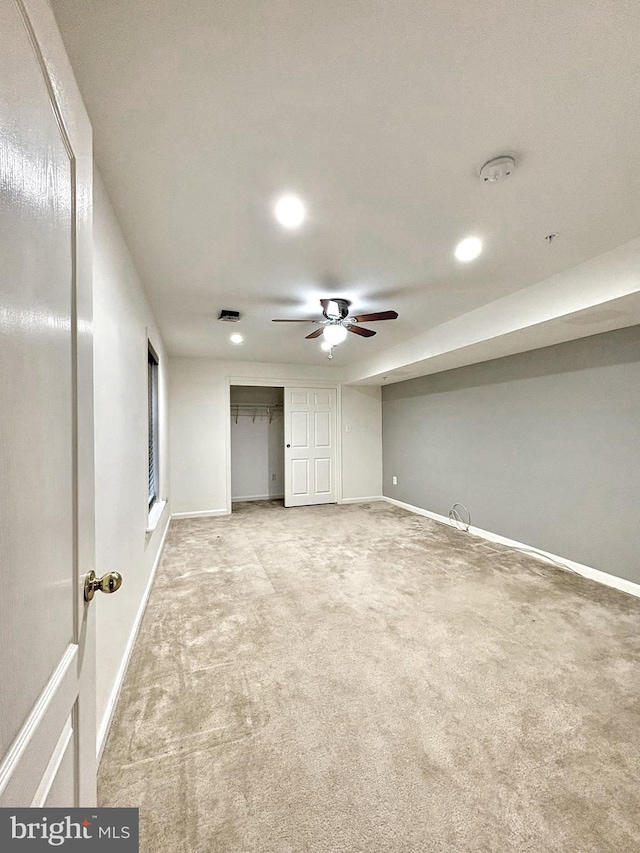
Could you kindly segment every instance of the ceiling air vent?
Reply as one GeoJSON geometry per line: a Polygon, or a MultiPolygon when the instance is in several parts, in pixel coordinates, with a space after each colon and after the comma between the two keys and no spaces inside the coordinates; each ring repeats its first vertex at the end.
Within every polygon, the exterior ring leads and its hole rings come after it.
{"type": "Polygon", "coordinates": [[[219,316],[219,320],[229,322],[238,322],[240,319],[240,312],[226,309],[222,309],[219,316]]]}

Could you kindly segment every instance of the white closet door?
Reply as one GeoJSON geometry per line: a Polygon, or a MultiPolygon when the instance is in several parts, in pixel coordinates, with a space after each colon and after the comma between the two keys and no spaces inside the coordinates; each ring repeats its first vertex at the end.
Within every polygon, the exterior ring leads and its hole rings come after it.
{"type": "Polygon", "coordinates": [[[285,507],[333,503],[337,501],[336,469],[337,465],[336,440],[336,415],[337,405],[335,389],[285,388],[285,507]]]}

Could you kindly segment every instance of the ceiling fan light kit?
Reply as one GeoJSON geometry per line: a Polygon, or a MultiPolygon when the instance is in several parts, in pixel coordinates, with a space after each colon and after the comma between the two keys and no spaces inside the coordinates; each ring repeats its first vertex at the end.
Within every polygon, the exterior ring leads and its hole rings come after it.
{"type": "Polygon", "coordinates": [[[323,335],[326,341],[333,346],[341,343],[346,339],[348,331],[346,327],[339,323],[332,323],[332,324],[325,326],[323,330],[323,335]]]}

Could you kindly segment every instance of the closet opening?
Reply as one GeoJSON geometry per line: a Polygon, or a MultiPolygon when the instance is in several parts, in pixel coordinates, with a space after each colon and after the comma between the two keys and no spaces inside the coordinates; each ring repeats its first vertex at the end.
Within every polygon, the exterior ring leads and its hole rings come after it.
{"type": "Polygon", "coordinates": [[[280,387],[230,385],[231,446],[231,504],[247,501],[277,500],[284,503],[284,389],[280,387]]]}

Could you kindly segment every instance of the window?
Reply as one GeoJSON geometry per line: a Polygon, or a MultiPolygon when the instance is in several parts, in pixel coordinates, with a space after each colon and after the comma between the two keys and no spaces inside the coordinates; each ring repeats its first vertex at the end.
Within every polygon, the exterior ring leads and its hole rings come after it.
{"type": "Polygon", "coordinates": [[[150,343],[148,343],[148,506],[150,510],[159,497],[159,487],[158,464],[159,460],[158,443],[158,366],[159,362],[158,357],[150,343]]]}

